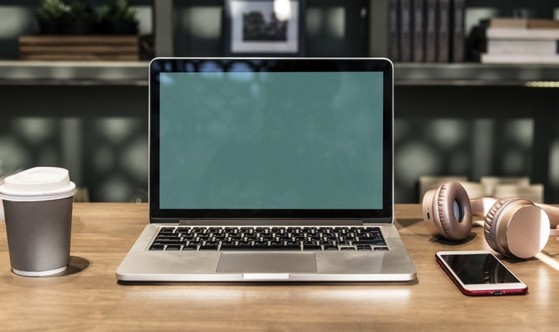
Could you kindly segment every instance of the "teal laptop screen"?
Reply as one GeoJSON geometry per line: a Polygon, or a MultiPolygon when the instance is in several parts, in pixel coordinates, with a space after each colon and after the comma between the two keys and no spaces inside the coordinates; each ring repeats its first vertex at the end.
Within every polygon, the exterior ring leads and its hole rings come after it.
{"type": "Polygon", "coordinates": [[[392,147],[385,144],[386,107],[385,74],[381,71],[282,71],[256,70],[250,68],[227,70],[209,65],[206,69],[164,71],[158,74],[158,100],[157,133],[157,139],[149,144],[157,143],[157,172],[150,175],[158,177],[156,192],[160,210],[254,211],[381,210],[386,206],[385,149],[392,147]]]}

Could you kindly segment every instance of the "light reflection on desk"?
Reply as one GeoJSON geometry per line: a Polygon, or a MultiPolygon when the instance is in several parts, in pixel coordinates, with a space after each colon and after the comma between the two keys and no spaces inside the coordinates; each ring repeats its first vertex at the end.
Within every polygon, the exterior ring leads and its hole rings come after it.
{"type": "MultiPolygon", "coordinates": [[[[407,287],[411,287],[413,286],[403,285],[401,289],[365,289],[360,288],[354,290],[345,288],[343,289],[335,289],[325,290],[323,289],[319,292],[309,292],[310,297],[318,299],[329,299],[333,298],[338,300],[348,299],[355,300],[360,303],[365,301],[369,301],[385,303],[390,302],[407,303],[410,297],[410,291],[407,287]]],[[[373,285],[370,287],[374,288],[375,286],[373,285]]],[[[377,287],[385,287],[383,286],[376,286],[377,287]]]]}
{"type": "Polygon", "coordinates": [[[546,264],[550,267],[558,271],[559,271],[559,262],[555,259],[542,252],[540,252],[534,257],[546,264]]]}
{"type": "Polygon", "coordinates": [[[322,302],[330,300],[359,304],[381,303],[404,304],[409,302],[411,292],[408,285],[399,285],[395,288],[385,289],[386,285],[356,286],[352,289],[346,284],[342,287],[331,285],[322,286],[313,284],[284,287],[290,284],[282,285],[231,285],[223,286],[211,284],[205,290],[198,287],[184,286],[174,284],[155,291],[151,288],[143,290],[135,286],[132,292],[127,292],[126,297],[136,300],[149,298],[151,300],[157,299],[168,300],[188,299],[192,301],[211,302],[218,300],[222,304],[229,301],[237,301],[244,298],[262,298],[280,300],[322,302]]]}

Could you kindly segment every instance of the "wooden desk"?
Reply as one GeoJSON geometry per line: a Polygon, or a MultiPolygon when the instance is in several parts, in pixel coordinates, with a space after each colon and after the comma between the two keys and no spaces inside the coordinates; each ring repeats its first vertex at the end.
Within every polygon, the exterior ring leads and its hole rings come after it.
{"type": "MultiPolygon", "coordinates": [[[[299,331],[356,330],[423,331],[444,330],[499,331],[556,330],[559,316],[559,269],[536,259],[520,262],[504,261],[529,287],[529,294],[525,296],[493,297],[469,297],[462,295],[433,259],[436,251],[450,249],[461,250],[486,248],[480,226],[475,229],[476,236],[466,243],[452,244],[436,240],[429,236],[420,217],[420,205],[397,205],[396,210],[400,232],[418,271],[418,281],[411,284],[370,283],[344,284],[178,284],[156,285],[120,285],[116,283],[115,270],[147,222],[147,206],[130,204],[96,204],[84,203],[75,205],[74,210],[71,266],[67,275],[47,278],[25,278],[11,274],[7,249],[4,222],[0,228],[0,330],[60,330],[78,331],[101,330],[147,330],[152,331],[175,330],[295,330],[299,331]]],[[[559,243],[551,238],[544,252],[556,265],[559,255],[559,243]]]]}

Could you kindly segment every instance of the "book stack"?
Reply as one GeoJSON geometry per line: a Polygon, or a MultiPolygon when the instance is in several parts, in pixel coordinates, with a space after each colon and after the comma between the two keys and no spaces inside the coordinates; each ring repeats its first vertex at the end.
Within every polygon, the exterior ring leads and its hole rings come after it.
{"type": "Polygon", "coordinates": [[[404,62],[438,62],[443,63],[464,61],[464,0],[389,0],[389,56],[393,61],[404,62]]]}
{"type": "Polygon", "coordinates": [[[482,63],[492,63],[515,64],[525,63],[542,64],[559,64],[558,44],[559,40],[559,21],[540,19],[506,18],[492,18],[492,19],[481,21],[479,25],[474,29],[473,34],[475,41],[475,48],[474,53],[482,63]]]}

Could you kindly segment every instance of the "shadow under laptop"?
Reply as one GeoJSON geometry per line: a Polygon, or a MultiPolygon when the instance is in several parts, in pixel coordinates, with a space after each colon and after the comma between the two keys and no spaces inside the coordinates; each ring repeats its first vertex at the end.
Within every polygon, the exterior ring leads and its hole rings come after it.
{"type": "Polygon", "coordinates": [[[296,281],[292,282],[262,281],[240,282],[199,282],[195,281],[189,282],[173,282],[127,281],[117,280],[117,284],[124,286],[168,286],[172,285],[179,286],[193,286],[197,287],[202,286],[214,287],[219,286],[229,287],[234,286],[250,286],[254,287],[277,286],[307,286],[311,288],[314,286],[325,286],[332,287],[341,286],[345,287],[352,286],[356,287],[371,286],[384,286],[388,287],[393,286],[409,286],[419,284],[418,278],[410,281],[373,281],[369,282],[357,281],[352,282],[344,281],[337,282],[333,281],[314,281],[310,282],[296,281]]]}

